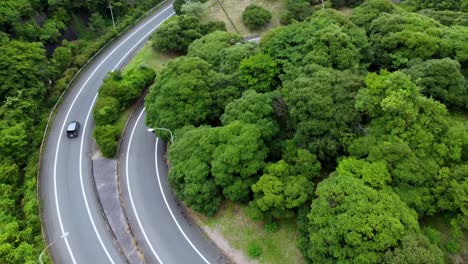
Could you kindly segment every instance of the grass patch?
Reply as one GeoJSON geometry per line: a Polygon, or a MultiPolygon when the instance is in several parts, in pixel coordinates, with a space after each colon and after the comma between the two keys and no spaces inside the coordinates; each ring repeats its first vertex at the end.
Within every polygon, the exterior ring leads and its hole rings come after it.
{"type": "MultiPolygon", "coordinates": [[[[219,0],[241,35],[246,36],[260,34],[280,25],[279,21],[282,13],[286,8],[286,0],[219,0]],[[246,7],[251,4],[255,4],[263,7],[272,13],[272,18],[271,23],[258,30],[250,31],[242,22],[242,13],[246,7]]],[[[230,32],[237,32],[234,28],[220,6],[217,0],[209,0],[206,4],[206,12],[201,18],[201,22],[216,21],[221,21],[225,22],[227,30],[230,32]]]]}
{"type": "Polygon", "coordinates": [[[129,63],[122,72],[125,73],[140,66],[146,66],[153,69],[158,73],[170,60],[174,59],[179,56],[177,55],[164,53],[155,51],[152,47],[152,41],[148,41],[146,44],[138,53],[129,63]]]}
{"type": "Polygon", "coordinates": [[[246,206],[235,204],[231,202],[225,202],[215,217],[208,217],[193,213],[197,222],[201,227],[206,226],[212,229],[220,232],[232,248],[244,252],[245,256],[250,256],[260,263],[276,263],[280,264],[287,263],[295,263],[300,264],[305,262],[299,250],[296,246],[297,226],[293,220],[279,222],[279,229],[275,232],[269,232],[264,229],[264,223],[252,220],[245,214],[246,206]]]}

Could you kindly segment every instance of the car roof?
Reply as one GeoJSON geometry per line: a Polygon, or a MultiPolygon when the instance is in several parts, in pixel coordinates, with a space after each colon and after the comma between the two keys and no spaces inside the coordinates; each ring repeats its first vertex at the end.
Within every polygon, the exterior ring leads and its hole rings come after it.
{"type": "Polygon", "coordinates": [[[77,129],[78,123],[79,122],[73,121],[69,123],[67,127],[67,131],[75,131],[77,129]]]}

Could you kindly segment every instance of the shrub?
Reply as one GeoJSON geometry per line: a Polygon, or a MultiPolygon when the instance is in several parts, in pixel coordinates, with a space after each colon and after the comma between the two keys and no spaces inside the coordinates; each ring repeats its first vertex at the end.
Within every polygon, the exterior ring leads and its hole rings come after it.
{"type": "Polygon", "coordinates": [[[145,67],[140,67],[126,74],[119,84],[115,88],[118,99],[124,109],[129,105],[142,94],[143,90],[153,82],[155,77],[155,73],[152,69],[145,67]]]}
{"type": "Polygon", "coordinates": [[[262,7],[252,4],[248,6],[247,6],[243,13],[242,14],[242,20],[245,25],[251,30],[259,29],[260,28],[264,26],[271,21],[272,16],[270,12],[262,7]]]}
{"type": "Polygon", "coordinates": [[[460,243],[456,240],[455,239],[451,238],[447,243],[446,247],[448,252],[452,254],[456,254],[460,252],[461,248],[461,247],[460,243]]]}
{"type": "Polygon", "coordinates": [[[116,98],[107,96],[99,96],[94,109],[93,112],[94,119],[97,126],[110,124],[117,120],[119,114],[120,108],[120,104],[118,100],[116,98]]]}
{"type": "Polygon", "coordinates": [[[247,251],[248,256],[252,258],[256,258],[260,257],[263,253],[263,249],[262,248],[259,244],[255,242],[250,242],[248,246],[247,251]]]}
{"type": "Polygon", "coordinates": [[[273,221],[265,223],[264,228],[267,233],[274,233],[278,231],[279,230],[279,226],[277,222],[274,222],[273,221]]]}
{"type": "Polygon", "coordinates": [[[114,157],[116,155],[119,137],[117,128],[111,125],[106,125],[102,126],[96,126],[93,135],[104,156],[110,158],[114,157]]]}

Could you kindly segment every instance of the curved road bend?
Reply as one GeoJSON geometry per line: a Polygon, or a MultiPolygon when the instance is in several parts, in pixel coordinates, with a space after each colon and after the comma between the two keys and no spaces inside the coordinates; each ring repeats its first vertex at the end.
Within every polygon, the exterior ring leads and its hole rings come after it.
{"type": "Polygon", "coordinates": [[[221,253],[201,231],[198,227],[185,219],[174,197],[167,181],[168,170],[164,159],[165,153],[165,143],[155,137],[153,133],[148,132],[145,122],[145,113],[142,105],[133,113],[122,141],[119,163],[119,175],[120,187],[128,216],[133,232],[149,263],[154,263],[158,262],[166,264],[181,263],[188,263],[192,264],[201,263],[226,263],[225,259],[221,253]]]}
{"type": "Polygon", "coordinates": [[[85,264],[90,263],[122,263],[126,262],[115,243],[114,239],[102,214],[95,190],[92,174],[92,168],[91,153],[93,121],[91,117],[91,110],[101,83],[107,73],[122,66],[144,43],[152,31],[166,19],[174,14],[171,3],[165,5],[149,17],[143,20],[139,24],[108,47],[93,61],[77,80],[59,108],[49,134],[42,160],[39,195],[42,209],[42,222],[45,232],[46,239],[48,243],[60,237],[62,233],[69,232],[68,236],[56,242],[51,248],[51,254],[55,263],[85,264]],[[81,125],[79,138],[71,139],[67,138],[64,131],[66,124],[73,120],[79,121],[81,125]]]}

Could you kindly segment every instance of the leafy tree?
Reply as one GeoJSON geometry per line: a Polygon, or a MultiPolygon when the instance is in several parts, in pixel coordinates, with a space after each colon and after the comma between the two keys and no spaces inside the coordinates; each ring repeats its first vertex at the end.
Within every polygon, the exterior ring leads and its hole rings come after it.
{"type": "Polygon", "coordinates": [[[246,89],[253,89],[259,92],[266,92],[271,91],[275,89],[277,84],[277,79],[279,72],[277,64],[269,55],[263,54],[258,54],[245,59],[241,63],[239,67],[239,80],[241,85],[246,89]]]}
{"type": "Polygon", "coordinates": [[[458,61],[464,69],[468,69],[468,27],[456,26],[452,26],[454,27],[449,27],[444,29],[442,40],[443,50],[442,54],[445,56],[448,56],[458,61]]]}
{"type": "Polygon", "coordinates": [[[266,140],[270,140],[279,132],[278,123],[274,120],[273,97],[271,94],[264,94],[258,93],[252,90],[249,90],[243,93],[242,97],[228,104],[227,105],[224,113],[221,117],[222,125],[227,125],[235,121],[240,121],[247,124],[256,124],[261,130],[262,137],[266,140]]]}
{"type": "Polygon", "coordinates": [[[0,46],[0,101],[4,101],[7,96],[14,96],[20,91],[21,91],[30,98],[41,101],[45,93],[44,83],[40,82],[45,80],[48,74],[46,65],[47,63],[44,50],[42,44],[38,43],[28,43],[14,40],[0,46]]]}
{"type": "Polygon", "coordinates": [[[104,31],[106,27],[106,22],[103,17],[100,13],[95,12],[95,13],[92,14],[89,20],[89,28],[94,32],[97,34],[102,34],[104,31]]]}
{"type": "Polygon", "coordinates": [[[265,169],[264,173],[256,183],[251,186],[254,193],[254,199],[249,205],[252,209],[261,211],[262,214],[278,219],[292,217],[294,212],[293,210],[303,205],[306,201],[310,200],[313,193],[313,184],[305,175],[297,175],[294,167],[287,164],[284,160],[280,160],[279,162],[268,165],[265,169]]]}
{"type": "Polygon", "coordinates": [[[223,187],[223,194],[229,199],[240,202],[246,202],[249,198],[251,184],[256,180],[256,175],[265,165],[264,160],[267,155],[267,150],[262,139],[259,126],[241,123],[243,122],[235,121],[227,125],[220,128],[218,132],[218,137],[219,143],[213,153],[213,159],[211,164],[214,177],[217,184],[223,187]]]}
{"type": "Polygon", "coordinates": [[[379,263],[385,251],[399,247],[407,233],[419,231],[416,213],[406,206],[395,193],[387,190],[376,190],[367,186],[360,180],[353,177],[341,176],[333,176],[320,183],[316,191],[317,197],[312,203],[309,215],[309,231],[310,242],[307,248],[307,256],[311,261],[321,263],[355,263],[379,263]]]}
{"type": "Polygon", "coordinates": [[[48,19],[41,29],[40,39],[42,42],[55,43],[59,39],[61,35],[61,31],[65,30],[66,29],[66,25],[61,21],[56,19],[48,19]]]}
{"type": "Polygon", "coordinates": [[[204,5],[200,2],[196,1],[188,1],[190,2],[186,2],[181,8],[181,13],[192,16],[200,17],[205,10],[206,9],[204,5]]]}
{"type": "Polygon", "coordinates": [[[430,215],[441,210],[458,211],[462,209],[455,205],[454,197],[459,195],[466,197],[466,193],[454,194],[452,181],[462,183],[463,168],[459,167],[463,162],[462,153],[468,142],[468,136],[465,125],[451,118],[443,105],[431,99],[426,98],[420,95],[418,87],[412,83],[409,77],[400,72],[391,73],[383,72],[379,75],[373,73],[368,75],[366,82],[366,87],[360,90],[356,99],[356,108],[364,112],[373,118],[368,127],[366,136],[355,140],[349,147],[350,152],[354,157],[365,158],[371,162],[385,162],[392,179],[391,184],[404,202],[421,214],[430,215]]]}
{"type": "Polygon", "coordinates": [[[7,121],[3,120],[0,123],[0,155],[4,157],[10,157],[20,164],[24,162],[24,158],[26,157],[28,152],[29,144],[28,136],[26,132],[27,125],[23,122],[19,122],[12,124],[7,121]]]}
{"type": "Polygon", "coordinates": [[[409,0],[409,4],[414,6],[418,9],[421,9],[432,8],[436,10],[446,10],[461,11],[468,12],[468,3],[464,0],[409,0]]]}
{"type": "Polygon", "coordinates": [[[226,48],[222,50],[220,56],[221,56],[220,65],[219,71],[225,74],[234,74],[238,73],[239,67],[243,59],[249,57],[255,53],[255,45],[251,43],[243,43],[241,44],[237,44],[226,48]]]}
{"type": "Polygon", "coordinates": [[[281,23],[284,25],[290,24],[293,20],[299,21],[303,21],[304,20],[312,14],[312,8],[307,0],[288,0],[287,3],[287,7],[286,5],[287,11],[282,15],[281,19],[281,23]]]}
{"type": "Polygon", "coordinates": [[[441,11],[430,9],[424,9],[418,12],[419,13],[425,16],[430,17],[436,20],[442,24],[446,26],[453,26],[457,25],[462,26],[468,26],[468,14],[467,12],[455,11],[445,10],[441,11]]]}
{"type": "Polygon", "coordinates": [[[386,252],[383,258],[383,263],[395,264],[396,263],[432,264],[445,263],[444,255],[440,248],[436,244],[431,244],[429,240],[423,235],[418,233],[409,233],[403,237],[401,242],[402,246],[386,252]]]}
{"type": "Polygon", "coordinates": [[[185,53],[190,43],[191,43],[196,39],[202,37],[200,26],[200,23],[197,17],[191,16],[187,16],[184,15],[180,16],[175,16],[167,20],[152,34],[151,38],[153,41],[153,47],[157,50],[165,52],[176,52],[185,53]]]}
{"type": "Polygon", "coordinates": [[[364,31],[356,26],[343,15],[336,11],[327,9],[325,12],[321,11],[314,14],[308,21],[299,23],[294,23],[286,27],[280,27],[272,30],[265,34],[261,39],[260,46],[265,53],[271,56],[282,66],[284,71],[292,69],[312,63],[318,64],[328,67],[334,67],[338,69],[357,68],[361,61],[365,60],[367,56],[367,39],[364,31]]]}
{"type": "Polygon", "coordinates": [[[260,6],[253,4],[251,4],[245,8],[242,14],[242,22],[251,30],[255,30],[260,28],[264,26],[271,21],[272,16],[270,12],[266,9],[260,6]]]}
{"type": "Polygon", "coordinates": [[[406,72],[418,86],[422,89],[421,91],[424,95],[433,97],[434,98],[449,106],[461,107],[468,108],[468,93],[464,78],[460,70],[460,65],[457,61],[447,58],[440,60],[430,60],[423,62],[415,62],[406,72]]]}
{"type": "Polygon", "coordinates": [[[194,210],[209,215],[215,214],[222,200],[221,189],[216,183],[214,178],[210,172],[210,163],[212,159],[212,154],[217,143],[217,136],[214,129],[207,127],[201,127],[182,133],[176,133],[177,140],[171,146],[169,150],[169,155],[171,159],[171,169],[169,173],[169,181],[179,199],[183,200],[185,204],[194,210]]]}
{"type": "Polygon", "coordinates": [[[189,47],[187,57],[198,57],[204,60],[209,63],[216,68],[221,64],[221,52],[225,49],[241,41],[242,37],[238,34],[220,31],[216,31],[194,41],[189,47]]]}
{"type": "Polygon", "coordinates": [[[73,56],[71,48],[69,47],[60,46],[55,49],[53,55],[53,60],[56,64],[58,68],[62,71],[68,68],[71,64],[73,60],[73,56]]]}
{"type": "Polygon", "coordinates": [[[348,158],[341,161],[338,166],[336,171],[338,175],[346,176],[355,177],[360,179],[367,185],[376,189],[382,189],[386,187],[391,181],[391,176],[386,166],[386,162],[378,162],[370,163],[363,160],[357,160],[353,158],[348,158]]]}
{"type": "Polygon", "coordinates": [[[394,4],[389,0],[367,0],[362,4],[354,9],[350,19],[353,23],[359,27],[364,28],[368,33],[373,20],[374,21],[377,18],[383,13],[387,13],[391,14],[398,13],[398,12],[394,4]]]}
{"type": "Polygon", "coordinates": [[[440,24],[431,19],[418,14],[412,13],[392,14],[384,13],[373,21],[369,29],[372,51],[375,56],[373,64],[381,68],[397,69],[402,68],[412,59],[418,58],[424,60],[435,58],[439,57],[442,53],[442,42],[443,30],[440,24]]]}
{"type": "Polygon", "coordinates": [[[155,85],[150,91],[148,95],[145,99],[145,104],[147,113],[146,120],[147,125],[151,127],[163,127],[172,130],[188,125],[199,126],[205,124],[209,124],[211,120],[216,119],[214,115],[217,111],[215,102],[217,93],[221,92],[222,88],[216,86],[222,76],[210,69],[210,65],[203,60],[197,57],[193,57],[187,58],[183,57],[172,61],[168,65],[159,75],[155,85]]]}
{"type": "Polygon", "coordinates": [[[329,161],[334,161],[336,157],[344,152],[348,138],[353,136],[357,131],[357,125],[360,120],[360,116],[354,109],[354,99],[357,91],[361,84],[361,78],[358,76],[348,71],[342,72],[330,69],[318,67],[311,67],[305,69],[302,75],[290,81],[284,83],[283,96],[286,103],[295,129],[294,140],[300,148],[305,148],[318,156],[320,160],[329,161]]]}

